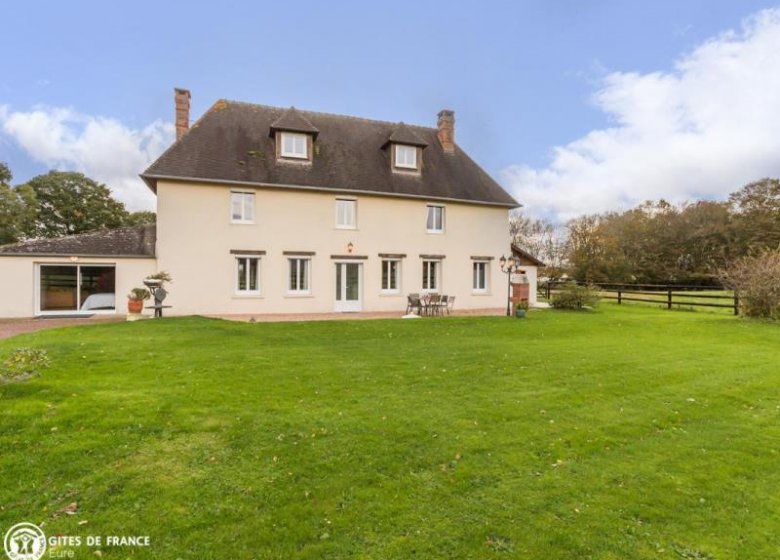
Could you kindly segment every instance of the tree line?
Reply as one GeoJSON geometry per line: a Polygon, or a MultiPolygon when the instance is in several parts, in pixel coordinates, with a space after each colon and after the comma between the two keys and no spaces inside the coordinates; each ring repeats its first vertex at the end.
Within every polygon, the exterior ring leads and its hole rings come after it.
{"type": "Polygon", "coordinates": [[[35,238],[48,238],[147,223],[155,223],[155,213],[148,211],[129,212],[121,201],[114,198],[107,186],[77,172],[52,171],[35,177],[24,183],[12,187],[13,176],[7,164],[0,162],[0,245],[35,238]]]}
{"type": "Polygon", "coordinates": [[[548,275],[555,278],[565,274],[578,280],[589,282],[622,282],[692,284],[713,284],[719,282],[720,272],[742,257],[780,248],[780,179],[766,178],[748,184],[732,194],[725,201],[698,201],[675,205],[663,200],[645,202],[629,210],[579,216],[559,228],[546,220],[529,218],[520,214],[513,215],[510,224],[513,241],[548,264],[548,275]]]}

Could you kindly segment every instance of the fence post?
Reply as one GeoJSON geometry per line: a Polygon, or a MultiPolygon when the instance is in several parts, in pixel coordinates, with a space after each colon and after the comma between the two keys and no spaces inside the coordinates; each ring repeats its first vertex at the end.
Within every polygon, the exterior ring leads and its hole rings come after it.
{"type": "Polygon", "coordinates": [[[548,280],[547,284],[546,282],[546,299],[549,300],[550,298],[551,286],[550,288],[551,281],[548,280]]]}
{"type": "Polygon", "coordinates": [[[739,297],[737,292],[735,289],[734,294],[734,315],[737,316],[739,315],[739,297]]]}
{"type": "Polygon", "coordinates": [[[672,290],[670,287],[667,291],[667,307],[670,311],[672,308],[672,290]]]}
{"type": "Polygon", "coordinates": [[[617,292],[617,303],[620,304],[622,303],[622,288],[620,287],[618,287],[617,292]]]}

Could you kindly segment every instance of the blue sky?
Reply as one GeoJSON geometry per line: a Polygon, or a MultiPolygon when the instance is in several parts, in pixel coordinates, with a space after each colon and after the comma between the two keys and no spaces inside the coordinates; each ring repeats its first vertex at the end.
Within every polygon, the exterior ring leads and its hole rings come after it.
{"type": "MultiPolygon", "coordinates": [[[[555,151],[627,118],[611,101],[593,99],[609,91],[614,76],[680,75],[676,63],[733,29],[743,42],[752,39],[743,22],[778,2],[751,0],[642,0],[543,0],[535,1],[463,3],[447,2],[73,2],[15,2],[4,5],[0,56],[0,160],[8,161],[18,183],[51,167],[76,168],[99,176],[134,206],[148,204],[148,195],[134,196],[133,164],[140,167],[169,141],[173,86],[192,89],[194,118],[220,97],[433,126],[439,108],[456,110],[458,143],[521,200],[526,189],[529,200],[560,196],[558,182],[539,183],[539,177],[556,168],[555,151]],[[84,128],[105,126],[142,144],[141,153],[112,169],[110,161],[97,162],[84,128]],[[56,127],[57,142],[48,137],[46,128],[56,127]],[[34,121],[42,128],[31,132],[34,121]]],[[[605,202],[593,208],[634,202],[630,191],[604,193],[605,202]]],[[[538,214],[567,216],[567,209],[534,201],[528,209],[538,214]]],[[[104,136],[93,130],[102,145],[101,158],[112,160],[125,157],[108,149],[104,136]]],[[[710,196],[722,195],[689,184],[680,194],[710,196]]]]}

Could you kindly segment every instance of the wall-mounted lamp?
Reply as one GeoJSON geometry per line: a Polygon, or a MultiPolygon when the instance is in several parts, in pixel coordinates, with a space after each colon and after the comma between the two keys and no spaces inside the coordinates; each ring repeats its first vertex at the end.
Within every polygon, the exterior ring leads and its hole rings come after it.
{"type": "Polygon", "coordinates": [[[69,259],[72,262],[77,262],[79,259],[79,257],[77,256],[70,256],[69,259]]]}
{"type": "Polygon", "coordinates": [[[354,248],[354,244],[350,241],[347,246],[347,250],[350,254],[353,252],[354,248]]]}

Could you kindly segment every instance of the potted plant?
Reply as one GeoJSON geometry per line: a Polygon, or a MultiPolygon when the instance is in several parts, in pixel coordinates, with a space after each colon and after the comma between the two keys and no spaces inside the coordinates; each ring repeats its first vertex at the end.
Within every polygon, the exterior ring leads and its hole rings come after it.
{"type": "Polygon", "coordinates": [[[128,296],[128,312],[138,314],[142,312],[143,308],[143,302],[149,298],[150,294],[148,290],[144,288],[133,288],[128,296]]]}
{"type": "Polygon", "coordinates": [[[166,283],[171,283],[172,279],[169,273],[165,271],[160,271],[160,272],[153,274],[149,276],[144,279],[144,284],[149,287],[162,287],[166,283]]]}
{"type": "Polygon", "coordinates": [[[524,318],[529,307],[528,300],[523,300],[516,304],[515,309],[515,316],[518,318],[524,318]]]}

